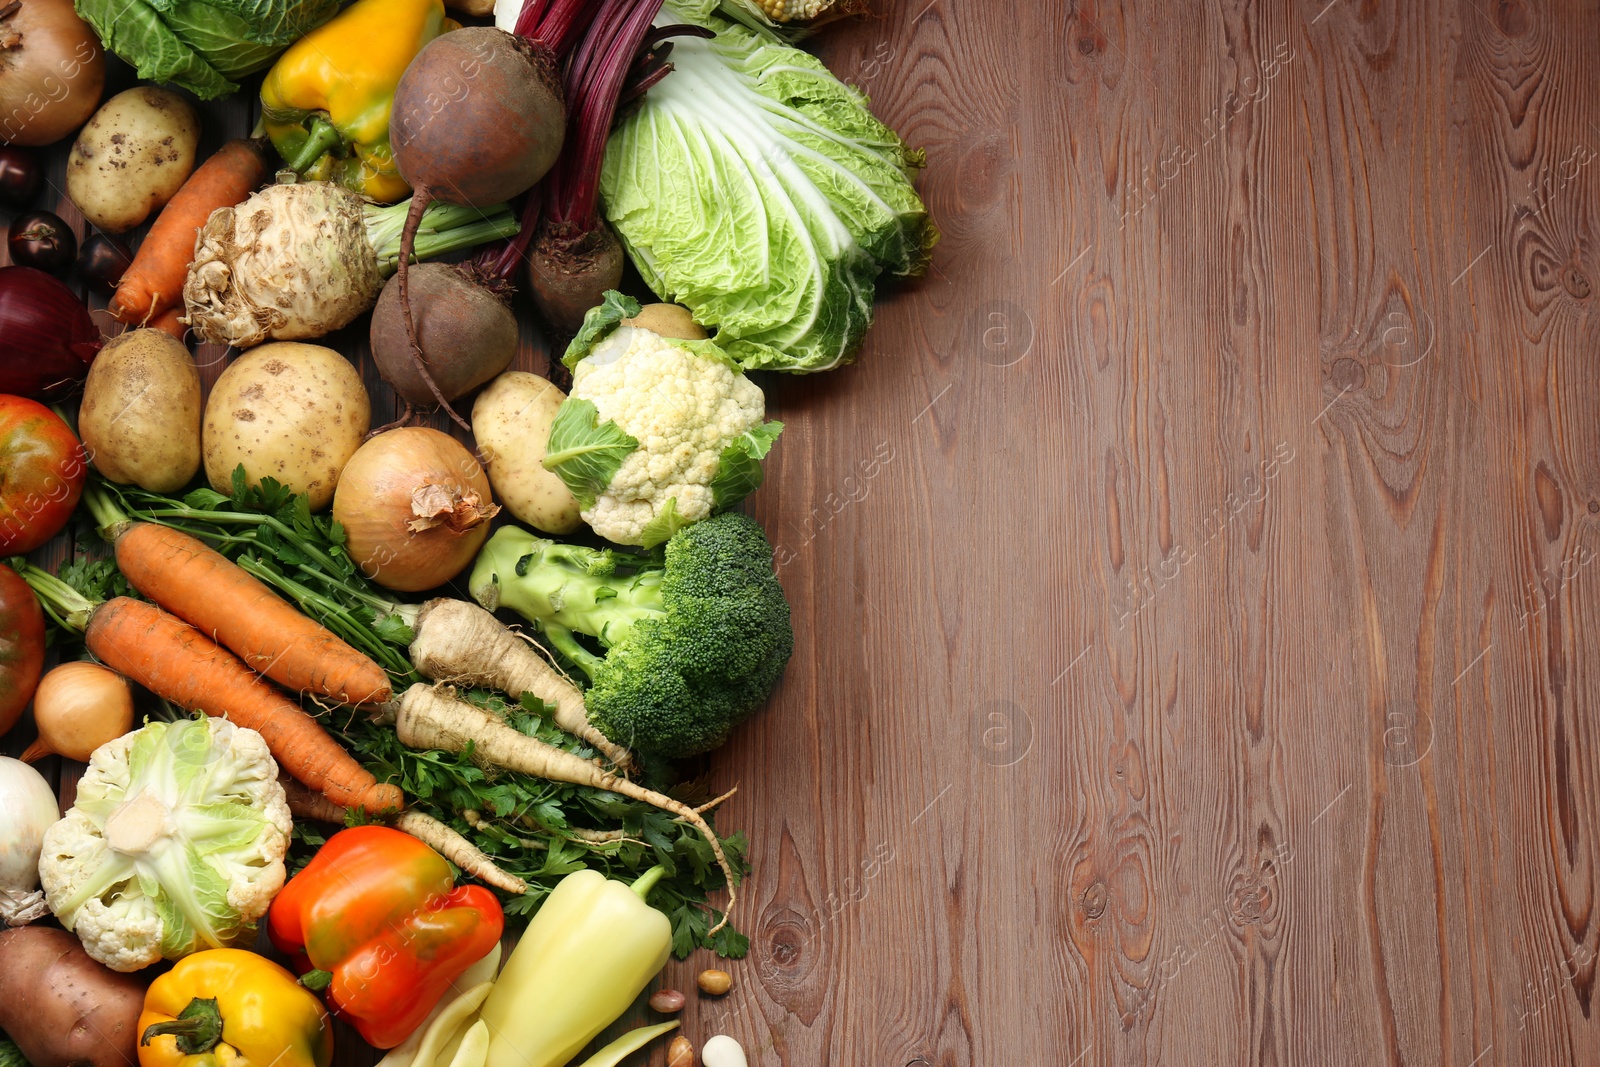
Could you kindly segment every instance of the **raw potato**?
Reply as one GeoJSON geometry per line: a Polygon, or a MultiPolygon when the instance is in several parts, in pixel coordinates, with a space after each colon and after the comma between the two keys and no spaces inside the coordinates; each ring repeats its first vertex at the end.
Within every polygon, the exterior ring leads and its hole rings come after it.
{"type": "Polygon", "coordinates": [[[151,492],[171,493],[185,486],[199,469],[201,458],[202,389],[198,371],[187,348],[169,334],[156,329],[139,329],[122,334],[108,342],[92,363],[85,384],[79,419],[81,438],[97,470],[112,482],[136,485],[151,492]]]}
{"type": "Polygon", "coordinates": [[[59,929],[29,926],[0,930],[0,1005],[0,1030],[10,1037],[33,1067],[125,1067],[136,1062],[136,1030],[148,979],[114,972],[90,958],[77,937],[59,929]]]}
{"type": "Polygon", "coordinates": [[[474,435],[488,462],[487,472],[497,500],[519,520],[549,534],[567,534],[582,526],[578,503],[561,478],[541,465],[552,422],[566,395],[547,380],[533,373],[511,371],[501,374],[480,393],[471,412],[474,435]]]}
{"type": "Polygon", "coordinates": [[[298,493],[308,493],[313,511],[329,507],[344,466],[359,447],[370,426],[370,401],[356,368],[339,353],[325,347],[294,342],[261,345],[242,354],[220,376],[205,408],[203,436],[205,470],[211,486],[220,493],[231,494],[233,471],[242,463],[252,485],[268,475],[298,493]]]}
{"type": "Polygon", "coordinates": [[[66,193],[90,223],[109,233],[120,233],[138,226],[169,201],[193,170],[200,127],[198,116],[190,104],[175,93],[150,86],[140,86],[115,95],[100,108],[81,131],[68,159],[66,193]]]}
{"type": "Polygon", "coordinates": [[[707,340],[708,334],[692,317],[688,310],[680,305],[669,303],[655,303],[642,306],[639,315],[623,319],[621,324],[647,329],[663,337],[690,340],[707,340]]]}

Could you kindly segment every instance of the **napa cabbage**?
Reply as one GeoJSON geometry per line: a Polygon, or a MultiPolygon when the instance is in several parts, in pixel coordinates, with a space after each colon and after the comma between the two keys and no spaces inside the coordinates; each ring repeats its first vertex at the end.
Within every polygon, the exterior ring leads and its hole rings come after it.
{"type": "Polygon", "coordinates": [[[605,213],[646,283],[661,297],[684,304],[724,351],[744,368],[813,373],[853,360],[870,321],[879,275],[915,275],[927,268],[938,234],[911,181],[925,159],[869,111],[865,95],[837,80],[815,56],[741,25],[668,4],[663,22],[695,21],[716,31],[714,39],[677,37],[670,57],[675,69],[620,121],[606,145],[600,188],[605,213]]]}

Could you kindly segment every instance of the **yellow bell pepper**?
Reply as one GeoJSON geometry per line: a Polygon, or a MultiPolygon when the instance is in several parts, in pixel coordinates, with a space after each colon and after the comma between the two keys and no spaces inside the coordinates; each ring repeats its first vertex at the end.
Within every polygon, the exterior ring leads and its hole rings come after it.
{"type": "Polygon", "coordinates": [[[560,1067],[568,1062],[601,1031],[621,1015],[666,962],[671,952],[672,928],[667,916],[646,903],[647,894],[666,871],[657,865],[630,886],[588,869],[571,873],[558,884],[535,915],[482,1006],[480,1016],[491,1033],[486,1067],[560,1067]]]}
{"type": "Polygon", "coordinates": [[[291,169],[310,179],[336,182],[378,203],[392,203],[409,196],[410,189],[398,174],[388,136],[393,94],[406,67],[428,42],[459,25],[446,17],[442,0],[360,0],[291,46],[268,72],[261,88],[263,129],[291,169]]]}
{"type": "Polygon", "coordinates": [[[188,955],[150,985],[138,1023],[140,1067],[329,1067],[333,1053],[332,1029],[323,1003],[284,968],[250,951],[217,948],[188,955]]]}

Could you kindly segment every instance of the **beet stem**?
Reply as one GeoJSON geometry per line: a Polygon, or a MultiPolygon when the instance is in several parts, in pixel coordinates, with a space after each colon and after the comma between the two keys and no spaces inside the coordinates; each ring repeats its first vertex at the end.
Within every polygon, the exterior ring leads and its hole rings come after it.
{"type": "Polygon", "coordinates": [[[627,103],[637,99],[662,80],[675,69],[672,63],[665,63],[630,85],[620,98],[619,103],[627,103]]]}
{"type": "Polygon", "coordinates": [[[490,258],[483,262],[493,276],[500,281],[510,283],[518,266],[528,258],[528,249],[537,228],[541,216],[544,193],[542,186],[536,186],[527,193],[519,222],[520,229],[490,258]]]}
{"type": "Polygon", "coordinates": [[[644,42],[646,47],[653,50],[662,43],[673,37],[686,36],[698,37],[704,39],[713,39],[716,35],[714,30],[697,25],[680,23],[655,28],[653,32],[647,35],[644,42]]]}
{"type": "Polygon", "coordinates": [[[527,0],[518,18],[515,28],[516,34],[547,50],[557,67],[594,18],[597,5],[596,0],[527,0]]]}
{"type": "Polygon", "coordinates": [[[531,38],[548,9],[550,0],[525,0],[514,26],[514,34],[526,38],[531,38]]]}
{"type": "Polygon", "coordinates": [[[616,107],[636,55],[662,5],[661,0],[630,3],[625,0],[607,1],[572,59],[568,73],[566,92],[570,114],[568,144],[556,166],[548,189],[545,223],[555,229],[586,233],[595,229],[600,166],[616,107]]]}
{"type": "Polygon", "coordinates": [[[369,432],[362,441],[368,441],[381,434],[390,430],[403,427],[408,425],[415,419],[415,412],[410,400],[400,396],[403,403],[403,413],[401,417],[369,432]]]}

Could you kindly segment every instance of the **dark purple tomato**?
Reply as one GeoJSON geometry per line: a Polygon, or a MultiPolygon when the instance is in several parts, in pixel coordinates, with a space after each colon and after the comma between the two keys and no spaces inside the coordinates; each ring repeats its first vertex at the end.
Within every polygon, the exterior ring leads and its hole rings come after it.
{"type": "Polygon", "coordinates": [[[126,246],[114,238],[95,232],[85,239],[77,258],[77,271],[85,283],[93,290],[107,296],[112,295],[132,260],[132,254],[126,246]]]}
{"type": "Polygon", "coordinates": [[[43,179],[42,168],[34,154],[25,149],[13,146],[0,146],[0,200],[12,207],[20,209],[28,205],[39,190],[43,179]]]}
{"type": "Polygon", "coordinates": [[[75,235],[65,221],[50,212],[37,211],[19,215],[11,224],[7,238],[12,263],[32,267],[52,273],[60,273],[72,265],[77,255],[78,243],[75,235]]]}

